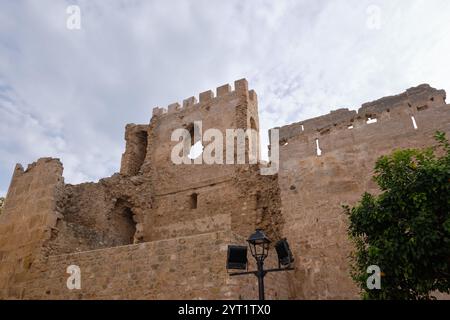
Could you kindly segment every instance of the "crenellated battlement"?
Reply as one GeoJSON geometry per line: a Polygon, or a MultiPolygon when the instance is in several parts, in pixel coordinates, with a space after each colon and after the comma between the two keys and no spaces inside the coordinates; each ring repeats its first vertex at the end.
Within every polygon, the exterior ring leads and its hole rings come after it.
{"type": "Polygon", "coordinates": [[[152,117],[158,117],[183,111],[190,108],[196,108],[208,103],[214,103],[214,101],[235,94],[243,94],[247,95],[249,100],[253,101],[257,99],[256,92],[253,90],[248,91],[248,83],[246,79],[241,79],[234,82],[234,88],[229,84],[227,84],[220,86],[215,89],[215,93],[211,90],[206,91],[199,94],[198,97],[192,96],[188,98],[183,100],[182,103],[176,102],[168,105],[167,108],[157,107],[153,108],[152,117]]]}
{"type": "MultiPolygon", "coordinates": [[[[373,169],[377,159],[397,149],[429,147],[436,143],[433,137],[438,130],[450,135],[450,105],[445,105],[446,93],[424,84],[407,90],[400,94],[365,103],[357,110],[339,109],[321,116],[281,127],[279,131],[280,141],[273,141],[270,161],[261,165],[207,163],[204,156],[177,165],[173,160],[175,146],[185,147],[187,141],[192,148],[198,142],[196,134],[207,143],[203,151],[212,154],[208,146],[214,146],[214,155],[227,156],[228,144],[220,155],[220,136],[206,135],[210,128],[225,134],[227,129],[260,129],[256,93],[248,88],[247,80],[242,79],[182,100],[163,108],[155,108],[150,124],[127,124],[125,131],[125,151],[122,156],[120,172],[98,182],[75,185],[64,184],[62,163],[58,159],[42,158],[26,167],[16,164],[0,221],[0,299],[151,299],[174,298],[204,299],[253,298],[243,287],[254,288],[248,283],[231,283],[224,264],[228,244],[246,242],[239,234],[246,235],[258,228],[263,228],[271,239],[288,238],[295,260],[293,265],[298,271],[287,277],[268,279],[268,295],[273,298],[306,299],[358,299],[359,290],[349,276],[348,257],[352,249],[347,230],[347,216],[342,214],[342,204],[354,205],[365,191],[376,195],[379,190],[373,180],[373,169]],[[68,266],[79,266],[82,273],[82,288],[75,290],[69,289],[66,282],[68,266]],[[172,133],[182,127],[190,133],[192,139],[172,139],[172,133]],[[192,286],[186,277],[194,277],[196,285],[192,286]]],[[[276,266],[276,260],[268,259],[268,265],[276,266]]],[[[252,149],[246,142],[246,153],[252,149]]]]}
{"type": "Polygon", "coordinates": [[[363,104],[357,111],[344,108],[332,111],[329,114],[284,126],[280,128],[280,142],[283,144],[290,138],[300,135],[324,135],[337,130],[344,130],[358,128],[375,123],[381,122],[385,119],[394,117],[400,114],[405,114],[409,116],[413,116],[419,112],[438,106],[446,105],[446,92],[443,90],[438,90],[429,86],[428,84],[424,84],[411,88],[400,94],[386,97],[370,102],[363,104]]]}
{"type": "MultiPolygon", "coordinates": [[[[280,189],[282,214],[285,221],[284,235],[297,246],[292,252],[303,259],[294,266],[306,270],[300,275],[294,275],[293,279],[302,288],[297,297],[301,299],[354,299],[358,297],[358,288],[352,287],[353,283],[349,277],[351,267],[348,262],[349,253],[354,250],[348,238],[348,216],[343,213],[342,205],[354,206],[365,192],[376,195],[384,192],[373,178],[376,173],[377,160],[397,150],[420,149],[436,146],[435,134],[438,130],[450,136],[450,105],[445,103],[446,93],[442,90],[437,90],[425,84],[409,89],[398,95],[387,97],[363,104],[358,110],[341,109],[333,111],[328,114],[289,125],[280,128],[278,181],[280,189]]],[[[278,141],[274,141],[271,150],[276,150],[275,146],[278,141]]]]}

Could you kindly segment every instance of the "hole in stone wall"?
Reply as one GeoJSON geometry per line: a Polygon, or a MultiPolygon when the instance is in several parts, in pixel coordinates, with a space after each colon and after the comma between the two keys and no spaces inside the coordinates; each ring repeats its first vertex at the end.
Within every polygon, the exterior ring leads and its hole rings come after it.
{"type": "Polygon", "coordinates": [[[428,109],[428,105],[422,105],[424,106],[417,107],[418,112],[419,111],[423,111],[428,109]]]}
{"type": "Polygon", "coordinates": [[[314,140],[316,141],[316,150],[317,156],[321,156],[322,154],[322,150],[320,149],[319,140],[319,139],[314,140]]]}
{"type": "Polygon", "coordinates": [[[352,125],[348,125],[347,127],[348,129],[352,129],[355,127],[352,125]]]}
{"type": "Polygon", "coordinates": [[[411,116],[412,121],[414,129],[417,130],[418,128],[416,121],[414,116],[411,116]]]}
{"type": "Polygon", "coordinates": [[[301,125],[301,130],[304,131],[304,125],[301,125]]]}
{"type": "Polygon", "coordinates": [[[136,232],[136,223],[133,218],[133,213],[130,205],[126,200],[118,199],[110,216],[109,223],[109,228],[107,236],[113,238],[114,245],[118,246],[123,245],[128,245],[134,243],[134,236],[136,232]]]}
{"type": "Polygon", "coordinates": [[[331,132],[330,128],[326,128],[328,129],[324,129],[320,131],[320,135],[325,135],[330,133],[331,132]]]}
{"type": "Polygon", "coordinates": [[[198,194],[196,193],[194,193],[190,195],[190,209],[197,209],[198,203],[198,194]]]}
{"type": "Polygon", "coordinates": [[[190,137],[191,141],[190,143],[191,147],[195,144],[195,128],[193,123],[192,123],[187,126],[187,129],[189,132],[190,137]]]}
{"type": "Polygon", "coordinates": [[[204,147],[201,140],[196,141],[195,132],[196,130],[199,131],[199,127],[198,129],[194,124],[195,123],[191,123],[185,128],[189,131],[190,139],[190,147],[189,151],[188,158],[192,160],[197,158],[202,155],[204,147]]]}
{"type": "Polygon", "coordinates": [[[288,143],[287,139],[283,138],[285,139],[281,139],[279,143],[281,147],[282,146],[288,145],[288,143]]]}
{"type": "Polygon", "coordinates": [[[366,123],[369,124],[377,123],[377,119],[376,118],[368,117],[366,123]]]}

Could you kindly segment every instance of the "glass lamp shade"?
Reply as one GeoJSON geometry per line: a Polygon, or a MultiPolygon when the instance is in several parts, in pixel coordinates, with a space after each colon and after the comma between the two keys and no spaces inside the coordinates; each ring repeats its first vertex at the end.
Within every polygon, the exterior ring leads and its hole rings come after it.
{"type": "Polygon", "coordinates": [[[264,260],[268,255],[269,246],[271,242],[270,240],[261,229],[257,229],[254,234],[251,235],[247,241],[248,241],[252,256],[256,258],[256,259],[260,259],[264,260]]]}

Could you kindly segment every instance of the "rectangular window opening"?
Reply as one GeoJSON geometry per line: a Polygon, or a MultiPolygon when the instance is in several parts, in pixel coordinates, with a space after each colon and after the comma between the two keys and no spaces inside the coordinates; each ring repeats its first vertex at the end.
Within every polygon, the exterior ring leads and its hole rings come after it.
{"type": "Polygon", "coordinates": [[[319,139],[314,140],[316,141],[316,150],[317,156],[321,156],[322,154],[322,150],[320,149],[319,140],[319,139]]]}
{"type": "Polygon", "coordinates": [[[416,121],[414,116],[411,116],[411,118],[413,125],[414,129],[417,130],[418,128],[416,121]]]}
{"type": "Polygon", "coordinates": [[[197,209],[198,203],[198,194],[196,193],[194,193],[190,195],[190,208],[193,209],[197,209]]]}
{"type": "Polygon", "coordinates": [[[370,124],[377,123],[377,119],[375,118],[368,117],[367,120],[367,122],[365,123],[370,124]]]}
{"type": "Polygon", "coordinates": [[[418,107],[417,106],[417,111],[420,111],[418,112],[426,110],[429,108],[428,105],[423,105],[418,107]]]}

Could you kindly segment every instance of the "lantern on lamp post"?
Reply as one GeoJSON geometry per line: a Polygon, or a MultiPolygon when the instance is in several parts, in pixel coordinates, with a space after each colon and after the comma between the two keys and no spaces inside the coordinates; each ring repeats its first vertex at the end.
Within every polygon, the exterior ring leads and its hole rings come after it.
{"type": "MultiPolygon", "coordinates": [[[[265,300],[264,283],[264,277],[269,272],[277,272],[281,271],[294,270],[291,266],[291,264],[294,260],[286,239],[283,239],[277,242],[275,246],[277,252],[279,264],[279,268],[264,270],[264,260],[268,257],[271,241],[261,229],[257,229],[247,240],[251,254],[256,261],[257,266],[257,270],[244,272],[230,273],[230,276],[236,276],[240,275],[253,274],[258,278],[259,296],[259,300],[265,300]],[[281,266],[287,266],[282,269],[281,266]]],[[[246,246],[228,246],[227,269],[247,269],[247,261],[246,246]]]]}

